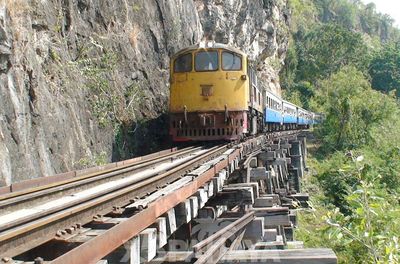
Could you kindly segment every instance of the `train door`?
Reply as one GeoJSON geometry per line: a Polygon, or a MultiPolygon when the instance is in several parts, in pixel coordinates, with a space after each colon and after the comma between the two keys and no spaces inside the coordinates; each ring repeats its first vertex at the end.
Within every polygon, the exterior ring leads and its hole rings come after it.
{"type": "Polygon", "coordinates": [[[255,70],[251,68],[248,63],[247,71],[249,78],[249,111],[250,116],[251,134],[256,134],[260,131],[262,131],[264,126],[263,117],[262,112],[263,114],[263,95],[259,88],[257,76],[255,70]]]}

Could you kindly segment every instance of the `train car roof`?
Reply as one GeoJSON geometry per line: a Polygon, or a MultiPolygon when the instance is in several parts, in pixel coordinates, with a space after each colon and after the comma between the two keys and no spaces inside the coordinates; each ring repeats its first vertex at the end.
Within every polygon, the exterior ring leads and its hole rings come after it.
{"type": "Polygon", "coordinates": [[[274,94],[270,91],[266,90],[266,94],[272,98],[276,100],[279,100],[281,103],[283,101],[282,98],[281,98],[277,95],[274,94]]]}
{"type": "Polygon", "coordinates": [[[236,48],[229,46],[225,44],[212,42],[201,42],[196,44],[185,48],[172,55],[172,57],[176,57],[183,53],[195,50],[204,49],[204,50],[211,49],[224,49],[233,52],[237,53],[243,56],[248,56],[244,52],[236,48]]]}
{"type": "Polygon", "coordinates": [[[304,112],[309,112],[309,111],[299,106],[297,106],[299,110],[303,111],[304,112]]]}
{"type": "Polygon", "coordinates": [[[293,107],[298,108],[296,107],[299,107],[294,104],[285,100],[282,100],[283,104],[286,104],[293,107]]]}

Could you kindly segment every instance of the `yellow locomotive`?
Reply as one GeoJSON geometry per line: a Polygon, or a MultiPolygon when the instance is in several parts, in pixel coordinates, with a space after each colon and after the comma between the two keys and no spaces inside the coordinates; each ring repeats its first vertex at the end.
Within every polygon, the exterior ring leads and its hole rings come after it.
{"type": "Polygon", "coordinates": [[[247,55],[239,50],[225,45],[211,42],[203,42],[197,45],[189,47],[178,52],[171,58],[170,73],[170,133],[174,141],[186,141],[193,140],[197,141],[216,140],[237,140],[248,134],[256,134],[263,130],[263,88],[258,86],[256,74],[249,66],[247,55]]]}

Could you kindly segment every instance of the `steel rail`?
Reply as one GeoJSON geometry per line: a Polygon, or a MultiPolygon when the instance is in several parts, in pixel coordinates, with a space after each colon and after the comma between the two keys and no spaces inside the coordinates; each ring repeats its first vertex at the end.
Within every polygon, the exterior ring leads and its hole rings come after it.
{"type": "MultiPolygon", "coordinates": [[[[25,189],[23,190],[0,195],[0,201],[6,200],[15,197],[19,197],[31,193],[58,186],[73,182],[79,181],[85,179],[97,176],[103,174],[115,171],[122,169],[140,165],[145,164],[149,162],[155,161],[159,161],[161,159],[167,159],[178,154],[181,154],[189,151],[196,147],[189,147],[184,149],[168,153],[160,156],[152,157],[147,159],[135,161],[133,163],[118,165],[115,167],[99,171],[86,174],[69,179],[60,181],[53,183],[25,189]]],[[[202,147],[197,147],[198,149],[202,147]]]]}
{"type": "MultiPolygon", "coordinates": [[[[149,174],[136,177],[130,181],[128,181],[122,184],[114,186],[110,188],[103,190],[99,190],[88,196],[65,203],[62,203],[58,206],[37,213],[33,216],[23,217],[15,220],[6,224],[0,224],[0,231],[4,231],[23,224],[32,221],[50,214],[55,213],[61,210],[75,206],[96,198],[119,190],[122,188],[128,187],[147,179],[151,178],[160,173],[156,171],[149,174]]],[[[168,172],[175,169],[173,167],[169,169],[166,171],[168,172]]],[[[194,157],[189,157],[189,161],[196,158],[194,157]]],[[[0,243],[1,241],[1,232],[0,234],[0,243]]]]}
{"type": "Polygon", "coordinates": [[[72,264],[73,263],[95,263],[103,257],[110,253],[149,226],[159,217],[197,192],[200,187],[201,187],[215,175],[217,168],[221,169],[227,167],[230,162],[240,155],[240,149],[236,149],[233,153],[229,154],[227,159],[221,161],[193,180],[193,181],[172,193],[167,194],[156,201],[148,205],[148,207],[97,236],[52,261],[52,263],[72,264]]]}
{"type": "Polygon", "coordinates": [[[191,147],[173,152],[157,157],[152,158],[121,166],[81,176],[47,185],[37,187],[33,189],[29,189],[22,192],[18,192],[3,196],[0,196],[0,209],[6,212],[5,208],[10,207],[17,208],[16,205],[28,201],[30,206],[36,199],[46,196],[46,200],[50,194],[54,194],[62,191],[64,195],[68,194],[64,191],[78,188],[84,185],[89,185],[90,183],[94,183],[101,180],[109,179],[116,176],[122,176],[123,174],[148,167],[169,159],[173,157],[179,157],[186,154],[189,154],[201,148],[202,147],[191,147]]]}
{"type": "MultiPolygon", "coordinates": [[[[154,187],[158,184],[168,182],[179,177],[183,173],[199,163],[208,160],[213,155],[220,153],[227,148],[227,145],[215,147],[197,157],[195,157],[187,162],[176,167],[162,174],[150,177],[133,185],[131,185],[113,192],[82,203],[67,209],[56,212],[44,217],[6,231],[0,234],[0,252],[8,257],[12,257],[26,251],[28,249],[22,245],[17,242],[26,234],[30,234],[39,229],[49,229],[52,223],[56,223],[65,218],[78,215],[83,212],[100,206],[105,203],[109,203],[114,200],[120,199],[124,205],[129,204],[132,197],[129,194],[139,190],[154,187]],[[14,240],[17,240],[15,247],[5,246],[14,240]]],[[[46,233],[43,238],[39,239],[42,243],[54,238],[56,229],[51,231],[44,231],[40,234],[46,233]]],[[[108,210],[102,210],[106,213],[112,211],[110,206],[108,210]]],[[[143,190],[142,192],[148,192],[148,190],[143,190]]],[[[91,221],[89,218],[86,223],[91,221]]]]}

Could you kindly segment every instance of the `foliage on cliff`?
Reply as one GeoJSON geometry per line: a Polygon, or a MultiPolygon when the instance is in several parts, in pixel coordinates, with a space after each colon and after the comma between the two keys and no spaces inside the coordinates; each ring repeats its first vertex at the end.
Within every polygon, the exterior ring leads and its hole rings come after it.
{"type": "Polygon", "coordinates": [[[312,210],[300,216],[305,227],[297,231],[298,239],[304,240],[308,246],[332,247],[338,255],[340,263],[396,263],[400,262],[399,227],[397,219],[400,215],[399,197],[400,187],[400,110],[398,97],[400,93],[400,31],[393,26],[393,20],[388,16],[377,13],[373,4],[366,5],[354,0],[291,0],[293,18],[291,43],[285,67],[281,73],[281,78],[285,88],[285,95],[288,99],[299,102],[305,107],[325,114],[325,121],[315,131],[318,148],[313,155],[313,171],[304,187],[317,194],[312,201],[312,210]]]}

